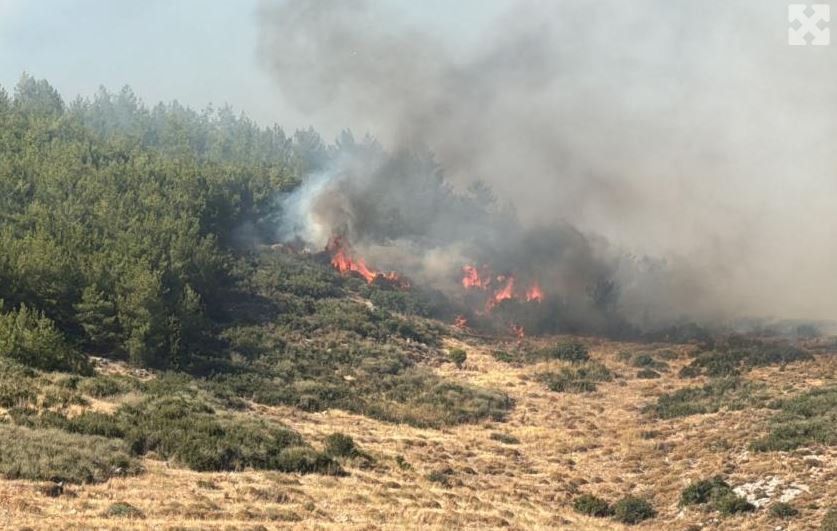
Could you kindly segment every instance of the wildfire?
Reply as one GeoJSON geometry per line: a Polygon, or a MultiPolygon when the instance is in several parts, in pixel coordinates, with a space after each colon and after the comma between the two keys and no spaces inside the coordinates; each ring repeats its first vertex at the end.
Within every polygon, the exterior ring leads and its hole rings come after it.
{"type": "Polygon", "coordinates": [[[468,322],[467,318],[463,315],[457,315],[454,321],[454,326],[457,328],[464,330],[468,328],[468,322]]]}
{"type": "Polygon", "coordinates": [[[542,302],[546,296],[537,281],[532,281],[524,293],[515,292],[516,278],[512,275],[499,275],[493,278],[489,273],[487,266],[477,267],[473,265],[465,265],[462,269],[463,273],[462,284],[466,290],[487,290],[492,286],[497,286],[488,298],[485,304],[485,311],[491,311],[503,301],[517,299],[529,302],[542,302]]]}
{"type": "Polygon", "coordinates": [[[497,277],[498,282],[504,283],[502,287],[495,293],[488,303],[488,308],[490,309],[501,303],[502,301],[514,298],[514,289],[515,279],[512,275],[507,277],[502,275],[497,277]]]}
{"type": "Polygon", "coordinates": [[[464,275],[462,279],[462,285],[467,289],[487,289],[490,283],[490,279],[483,280],[477,267],[471,265],[467,265],[462,268],[464,275]]]}
{"type": "Polygon", "coordinates": [[[531,285],[527,291],[526,296],[526,301],[529,302],[535,301],[538,302],[542,302],[544,298],[544,294],[536,280],[531,285]]]}
{"type": "Polygon", "coordinates": [[[347,244],[341,236],[333,236],[327,245],[326,250],[331,253],[331,265],[341,273],[355,272],[362,276],[369,283],[371,283],[380,277],[398,285],[400,287],[405,289],[410,287],[409,282],[396,273],[392,272],[381,273],[372,270],[368,267],[363,259],[358,257],[352,257],[347,244]]]}

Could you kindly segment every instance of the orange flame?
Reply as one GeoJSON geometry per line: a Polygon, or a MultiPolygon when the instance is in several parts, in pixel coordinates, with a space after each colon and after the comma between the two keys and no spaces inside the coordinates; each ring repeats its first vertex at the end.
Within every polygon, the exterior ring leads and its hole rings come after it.
{"type": "Polygon", "coordinates": [[[539,285],[537,281],[534,281],[526,292],[526,301],[529,302],[535,301],[538,302],[542,302],[544,298],[544,294],[539,285]]]}
{"type": "Polygon", "coordinates": [[[457,315],[454,321],[454,325],[456,328],[463,329],[463,330],[468,328],[468,322],[467,318],[463,315],[457,315]]]}
{"type": "Polygon", "coordinates": [[[370,269],[362,258],[351,258],[348,247],[341,236],[334,236],[327,244],[326,250],[332,253],[331,264],[341,273],[355,272],[361,275],[368,283],[372,283],[376,278],[380,277],[397,284],[400,288],[410,288],[410,283],[395,272],[379,273],[370,269]]]}
{"type": "Polygon", "coordinates": [[[515,279],[512,275],[507,277],[502,275],[497,277],[498,282],[505,282],[505,284],[499,291],[495,293],[494,300],[498,303],[503,300],[507,300],[513,298],[514,294],[514,287],[515,279]]]}
{"type": "Polygon", "coordinates": [[[487,289],[491,279],[482,279],[477,267],[471,265],[467,265],[462,268],[464,275],[462,279],[462,285],[467,289],[487,289]]]}
{"type": "Polygon", "coordinates": [[[493,308],[503,301],[512,299],[514,296],[514,287],[515,279],[512,275],[507,277],[502,275],[497,277],[498,282],[505,282],[502,288],[495,293],[488,303],[488,308],[491,309],[493,308]]]}

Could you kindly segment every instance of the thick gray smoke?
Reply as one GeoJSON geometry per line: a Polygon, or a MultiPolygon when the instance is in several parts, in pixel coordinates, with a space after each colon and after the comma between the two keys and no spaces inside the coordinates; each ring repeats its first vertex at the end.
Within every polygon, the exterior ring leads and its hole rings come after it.
{"type": "Polygon", "coordinates": [[[787,2],[776,0],[677,0],[508,2],[508,11],[468,46],[439,28],[421,27],[398,12],[395,2],[364,0],[266,1],[261,12],[261,52],[286,102],[332,124],[370,130],[392,153],[431,149],[450,181],[463,188],[476,179],[484,180],[502,201],[514,205],[516,217],[495,205],[497,221],[486,224],[484,214],[469,216],[470,203],[457,197],[427,197],[443,189],[414,179],[436,174],[398,163],[413,159],[396,156],[388,162],[366,157],[344,157],[298,193],[309,202],[296,219],[308,218],[304,237],[313,243],[335,229],[349,230],[372,259],[413,261],[407,268],[415,274],[448,279],[451,264],[493,253],[493,260],[517,262],[507,267],[549,271],[564,291],[576,276],[588,287],[596,278],[612,276],[620,285],[622,309],[638,320],[657,316],[730,317],[749,315],[837,319],[837,285],[831,276],[837,253],[831,229],[837,224],[837,154],[828,141],[837,133],[833,99],[837,78],[834,47],[788,47],[787,2]]]}

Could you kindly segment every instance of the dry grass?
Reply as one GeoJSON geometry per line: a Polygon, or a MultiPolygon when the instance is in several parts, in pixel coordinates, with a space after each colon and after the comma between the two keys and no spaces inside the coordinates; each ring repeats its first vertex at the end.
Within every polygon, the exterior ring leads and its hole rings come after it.
{"type": "MultiPolygon", "coordinates": [[[[372,466],[361,460],[346,463],[350,477],[304,476],[269,472],[199,473],[167,467],[166,463],[145,459],[146,475],[113,479],[102,485],[68,487],[58,499],[44,496],[36,483],[0,480],[0,527],[132,529],[159,528],[215,529],[300,528],[347,529],[455,528],[574,529],[619,529],[613,521],[584,517],[572,511],[571,502],[578,493],[590,493],[612,501],[628,494],[650,497],[660,516],[636,527],[640,529],[684,529],[695,523],[711,529],[816,528],[827,509],[827,501],[837,499],[837,448],[822,449],[816,456],[805,452],[750,453],[746,444],[764,434],[769,410],[726,411],[662,421],[643,416],[640,409],[663,393],[702,382],[677,378],[676,373],[688,360],[683,357],[668,361],[672,369],[655,380],[636,379],[636,369],[617,355],[621,351],[648,352],[650,346],[601,342],[590,344],[591,357],[612,369],[617,377],[588,394],[551,393],[532,375],[562,366],[558,361],[517,368],[495,360],[488,352],[492,345],[468,340],[450,342],[449,348],[464,348],[468,354],[463,369],[447,362],[435,370],[462,382],[499,388],[513,397],[517,404],[505,423],[490,422],[436,430],[389,424],[340,411],[308,413],[285,407],[252,406],[254,414],[276,417],[318,446],[333,432],[347,433],[376,460],[372,466]],[[751,515],[723,519],[699,509],[677,507],[680,492],[690,481],[725,473],[731,486],[778,479],[777,498],[790,483],[804,487],[791,503],[802,511],[798,517],[778,524],[764,508],[751,515]],[[144,513],[144,519],[109,518],[102,515],[113,502],[127,502],[144,513]],[[428,480],[429,473],[450,467],[449,486],[428,480]],[[515,436],[521,443],[511,445],[490,439],[495,431],[515,436]]],[[[776,396],[788,395],[836,380],[837,356],[822,353],[815,361],[753,370],[747,378],[765,383],[776,396]]],[[[96,410],[108,410],[107,404],[95,402],[96,410]]]]}

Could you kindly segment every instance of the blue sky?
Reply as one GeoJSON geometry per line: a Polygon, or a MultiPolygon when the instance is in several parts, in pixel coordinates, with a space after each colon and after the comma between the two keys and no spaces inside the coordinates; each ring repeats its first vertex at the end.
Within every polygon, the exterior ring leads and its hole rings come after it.
{"type": "MultiPolygon", "coordinates": [[[[299,115],[282,103],[278,88],[260,65],[257,53],[259,0],[144,0],[140,2],[107,0],[0,0],[0,84],[10,92],[23,70],[38,78],[46,78],[69,100],[79,94],[90,95],[101,85],[115,91],[127,83],[148,104],[176,99],[195,108],[228,103],[263,123],[278,122],[289,129],[308,126],[307,117],[299,115]]],[[[481,26],[501,11],[506,0],[446,2],[442,0],[424,0],[420,2],[401,2],[391,0],[391,4],[416,23],[433,27],[464,42],[477,35],[481,26]]]]}

